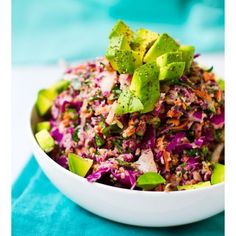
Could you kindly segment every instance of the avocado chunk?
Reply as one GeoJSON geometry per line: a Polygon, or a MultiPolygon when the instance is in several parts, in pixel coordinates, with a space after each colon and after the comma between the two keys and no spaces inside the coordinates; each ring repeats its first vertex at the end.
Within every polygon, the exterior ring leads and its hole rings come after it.
{"type": "Polygon", "coordinates": [[[55,90],[58,94],[67,89],[70,83],[70,81],[66,80],[60,80],[58,81],[52,85],[49,89],[50,90],[55,90]]]}
{"type": "Polygon", "coordinates": [[[142,52],[138,51],[132,51],[133,56],[135,61],[134,62],[135,68],[137,68],[143,64],[142,61],[143,56],[142,52]]]}
{"type": "Polygon", "coordinates": [[[53,101],[58,94],[57,93],[54,89],[43,89],[38,92],[38,94],[36,103],[36,107],[38,112],[40,116],[43,116],[47,114],[53,103],[53,101]]]}
{"type": "Polygon", "coordinates": [[[116,50],[113,58],[109,60],[114,70],[118,71],[120,74],[127,73],[132,75],[137,65],[139,64],[140,60],[137,54],[135,54],[130,50],[116,50]],[[134,57],[137,56],[137,58],[134,57]]]}
{"type": "Polygon", "coordinates": [[[218,86],[219,84],[220,89],[224,91],[225,89],[225,84],[224,80],[220,79],[218,81],[217,79],[218,86]]]}
{"type": "Polygon", "coordinates": [[[121,36],[116,36],[111,38],[109,43],[109,47],[107,48],[106,55],[105,55],[108,60],[111,59],[113,59],[115,55],[115,52],[118,50],[131,50],[131,49],[128,43],[127,38],[123,35],[119,35],[121,36]]]}
{"type": "Polygon", "coordinates": [[[118,20],[114,27],[113,28],[109,36],[109,39],[113,38],[111,37],[121,36],[122,36],[122,35],[126,37],[128,42],[130,43],[132,39],[133,35],[133,31],[121,20],[118,20]]]}
{"type": "Polygon", "coordinates": [[[206,187],[212,186],[211,185],[210,181],[206,181],[208,182],[200,182],[196,184],[189,185],[177,186],[177,189],[180,190],[185,190],[196,189],[206,187]]]}
{"type": "Polygon", "coordinates": [[[132,51],[125,36],[121,35],[122,36],[116,36],[110,39],[110,43],[105,55],[106,57],[110,62],[113,68],[114,69],[118,71],[120,73],[128,73],[132,74],[136,67],[140,66],[142,63],[142,57],[140,53],[141,52],[132,51]]]}
{"type": "Polygon", "coordinates": [[[172,63],[171,63],[166,66],[160,68],[160,71],[159,80],[173,80],[178,79],[183,75],[185,67],[185,62],[174,62],[172,63]]]}
{"type": "Polygon", "coordinates": [[[175,51],[177,52],[169,52],[162,55],[156,59],[157,64],[161,67],[163,67],[173,62],[181,62],[182,60],[182,52],[179,52],[175,51]]]}
{"type": "Polygon", "coordinates": [[[122,92],[119,97],[118,100],[115,110],[115,114],[117,115],[121,115],[129,113],[132,113],[143,110],[143,105],[139,99],[129,90],[128,89],[123,91],[122,92]]]}
{"type": "Polygon", "coordinates": [[[69,153],[68,156],[68,162],[69,170],[74,173],[82,177],[83,177],[87,174],[93,163],[93,160],[87,158],[83,158],[73,153],[69,153]]]}
{"type": "Polygon", "coordinates": [[[189,70],[192,63],[195,50],[196,49],[192,46],[186,45],[181,45],[179,49],[180,52],[182,52],[182,56],[183,60],[185,63],[185,71],[188,71],[189,70]]]}
{"type": "Polygon", "coordinates": [[[157,39],[148,51],[144,57],[144,62],[151,62],[157,60],[155,59],[165,53],[170,52],[177,51],[179,48],[179,44],[171,37],[168,34],[164,33],[157,38],[157,39]]]}
{"type": "Polygon", "coordinates": [[[142,103],[144,107],[144,109],[140,112],[145,113],[151,111],[152,111],[160,95],[160,90],[158,77],[159,75],[159,68],[155,62],[151,62],[153,63],[148,63],[141,66],[135,70],[133,77],[131,82],[130,89],[134,94],[135,96],[139,98],[142,103]]]}
{"type": "Polygon", "coordinates": [[[37,131],[38,132],[44,129],[47,129],[45,130],[49,131],[51,127],[50,125],[50,122],[46,121],[41,122],[37,123],[36,129],[37,131]]]}
{"type": "Polygon", "coordinates": [[[160,184],[162,184],[166,182],[166,181],[159,173],[153,172],[147,172],[142,175],[138,177],[136,184],[136,186],[141,188],[145,190],[151,190],[153,189],[160,184]]]}
{"type": "Polygon", "coordinates": [[[223,182],[224,182],[224,174],[225,166],[219,163],[216,163],[214,167],[213,172],[211,178],[211,183],[212,185],[217,184],[223,182]]]}
{"type": "Polygon", "coordinates": [[[53,150],[53,149],[55,145],[54,139],[51,136],[49,132],[45,129],[42,130],[35,134],[36,139],[41,148],[47,153],[53,150]]]}
{"type": "Polygon", "coordinates": [[[146,52],[152,45],[157,39],[158,38],[158,34],[147,29],[141,28],[136,31],[135,36],[131,43],[131,48],[136,51],[139,51],[142,56],[143,58],[143,56],[146,52]]]}

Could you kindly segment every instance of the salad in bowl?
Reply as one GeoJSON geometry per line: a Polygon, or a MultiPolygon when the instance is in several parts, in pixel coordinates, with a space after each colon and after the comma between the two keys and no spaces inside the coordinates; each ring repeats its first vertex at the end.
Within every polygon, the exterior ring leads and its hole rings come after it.
{"type": "Polygon", "coordinates": [[[195,53],[194,45],[182,45],[166,33],[159,34],[143,28],[139,29],[135,32],[126,25],[123,21],[119,20],[115,25],[109,36],[109,43],[105,56],[68,68],[63,75],[63,79],[57,82],[50,87],[39,91],[35,107],[40,120],[33,128],[36,140],[43,151],[49,155],[51,159],[66,169],[82,177],[86,178],[88,182],[96,182],[115,187],[141,191],[159,192],[182,191],[208,187],[224,181],[224,83],[216,77],[211,68],[202,67],[194,59],[200,55],[195,53]]]}

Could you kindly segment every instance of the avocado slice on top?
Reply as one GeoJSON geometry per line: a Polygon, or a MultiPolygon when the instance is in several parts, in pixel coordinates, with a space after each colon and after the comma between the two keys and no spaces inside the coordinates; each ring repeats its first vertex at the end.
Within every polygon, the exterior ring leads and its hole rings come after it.
{"type": "Polygon", "coordinates": [[[182,60],[182,52],[177,51],[175,52],[169,52],[162,55],[156,59],[157,64],[161,67],[165,66],[173,62],[181,62],[182,60]]]}
{"type": "Polygon", "coordinates": [[[115,111],[116,116],[117,115],[121,115],[129,113],[131,113],[143,110],[143,105],[139,99],[128,89],[127,89],[123,91],[122,92],[119,97],[118,100],[115,111]]]}
{"type": "Polygon", "coordinates": [[[121,36],[115,36],[110,39],[108,49],[107,47],[106,53],[105,55],[107,59],[113,59],[115,55],[115,52],[118,50],[131,50],[131,49],[127,40],[127,38],[123,35],[119,35],[121,36]]]}
{"type": "Polygon", "coordinates": [[[185,63],[185,71],[189,71],[191,65],[193,60],[195,49],[193,46],[187,45],[181,45],[179,49],[180,52],[182,52],[182,58],[185,63]]]}
{"type": "Polygon", "coordinates": [[[114,27],[113,28],[109,36],[109,40],[110,39],[117,36],[122,36],[122,35],[126,37],[129,43],[130,43],[133,37],[133,32],[122,20],[118,20],[114,27]]]}
{"type": "Polygon", "coordinates": [[[158,34],[147,29],[141,28],[136,31],[134,38],[131,43],[131,48],[136,51],[139,51],[143,58],[144,55],[147,51],[153,44],[157,39],[159,35],[158,34]]]}
{"type": "Polygon", "coordinates": [[[166,33],[164,33],[160,35],[151,47],[147,52],[145,56],[144,57],[144,62],[151,62],[157,60],[155,59],[165,53],[170,52],[177,51],[179,48],[179,44],[171,37],[166,33]]]}
{"type": "Polygon", "coordinates": [[[185,67],[185,62],[173,62],[165,66],[160,68],[160,73],[159,78],[160,82],[162,80],[173,80],[178,79],[183,75],[185,67]]]}
{"type": "Polygon", "coordinates": [[[159,98],[160,94],[159,79],[158,80],[159,72],[159,68],[156,63],[157,62],[151,62],[153,63],[148,63],[141,66],[136,69],[132,78],[130,89],[134,94],[134,95],[138,97],[142,103],[144,107],[144,109],[140,112],[145,113],[151,111],[152,111],[158,98],[159,98]]]}

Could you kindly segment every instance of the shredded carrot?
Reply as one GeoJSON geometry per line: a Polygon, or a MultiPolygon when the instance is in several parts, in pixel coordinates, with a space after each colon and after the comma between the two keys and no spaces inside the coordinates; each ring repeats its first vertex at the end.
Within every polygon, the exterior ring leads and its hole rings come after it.
{"type": "Polygon", "coordinates": [[[69,119],[66,119],[62,121],[65,128],[66,127],[69,125],[69,119]]]}
{"type": "Polygon", "coordinates": [[[164,184],[160,184],[154,189],[157,191],[164,191],[164,184]]]}
{"type": "Polygon", "coordinates": [[[93,114],[93,112],[92,111],[88,112],[90,111],[86,112],[83,112],[83,116],[86,118],[90,118],[93,114]]]}
{"type": "Polygon", "coordinates": [[[115,71],[111,65],[109,63],[107,66],[106,64],[106,69],[111,72],[115,71]]]}
{"type": "Polygon", "coordinates": [[[197,132],[195,132],[196,138],[199,138],[201,135],[201,131],[204,124],[204,122],[200,123],[198,123],[196,124],[197,128],[197,130],[196,128],[197,132]]]}
{"type": "Polygon", "coordinates": [[[221,90],[217,90],[215,96],[217,101],[220,102],[222,99],[222,91],[221,90]]]}
{"type": "Polygon", "coordinates": [[[214,75],[213,74],[208,72],[204,72],[203,74],[203,78],[205,82],[209,81],[214,80],[214,75]]]}
{"type": "Polygon", "coordinates": [[[178,119],[171,119],[166,122],[174,125],[174,126],[178,126],[180,124],[180,120],[178,119]]]}
{"type": "Polygon", "coordinates": [[[163,144],[164,136],[161,137],[157,139],[157,144],[156,142],[158,148],[159,146],[161,150],[162,148],[163,150],[163,144]]]}
{"type": "Polygon", "coordinates": [[[129,126],[128,128],[123,131],[123,137],[128,137],[132,136],[135,132],[135,127],[133,126],[129,126]]]}
{"type": "Polygon", "coordinates": [[[70,114],[71,113],[65,112],[63,116],[63,120],[70,119],[70,114]]]}
{"type": "Polygon", "coordinates": [[[212,102],[212,100],[209,94],[206,92],[195,89],[193,91],[195,92],[197,96],[209,102],[212,102]]]}
{"type": "Polygon", "coordinates": [[[174,127],[172,127],[172,130],[178,131],[184,129],[185,129],[186,125],[188,124],[188,120],[184,121],[181,125],[174,127]]]}
{"type": "Polygon", "coordinates": [[[167,116],[172,118],[175,114],[173,110],[171,109],[167,112],[167,116]]]}
{"type": "Polygon", "coordinates": [[[163,156],[165,164],[165,169],[166,171],[170,171],[169,161],[171,160],[170,157],[170,153],[164,150],[163,152],[163,156]]]}
{"type": "Polygon", "coordinates": [[[112,100],[108,100],[107,98],[107,104],[111,105],[112,103],[113,105],[113,101],[112,100]]]}
{"type": "Polygon", "coordinates": [[[69,123],[71,116],[70,118],[70,113],[66,113],[68,112],[64,113],[62,120],[63,125],[66,127],[70,124],[69,123]]]}

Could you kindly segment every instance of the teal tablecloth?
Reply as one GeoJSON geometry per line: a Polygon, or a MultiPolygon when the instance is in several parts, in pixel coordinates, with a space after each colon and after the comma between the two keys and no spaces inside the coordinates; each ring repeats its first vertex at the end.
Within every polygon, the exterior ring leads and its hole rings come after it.
{"type": "Polygon", "coordinates": [[[12,236],[48,236],[46,235],[55,236],[101,236],[105,235],[114,236],[121,236],[125,235],[134,236],[150,235],[161,236],[179,236],[177,235],[186,236],[212,236],[220,236],[224,235],[224,213],[219,214],[206,220],[184,226],[165,228],[152,228],[134,227],[113,222],[99,217],[93,214],[88,212],[72,202],[60,193],[50,182],[40,169],[34,158],[31,159],[14,185],[12,193],[12,236]]]}
{"type": "Polygon", "coordinates": [[[104,54],[108,41],[108,35],[112,27],[117,19],[122,19],[133,28],[145,27],[158,32],[168,32],[182,43],[196,45],[196,52],[213,52],[218,51],[223,52],[224,48],[224,0],[167,0],[169,1],[158,0],[82,0],[12,0],[12,45],[13,61],[14,65],[25,64],[54,63],[63,58],[70,61],[91,58],[104,54]]]}

